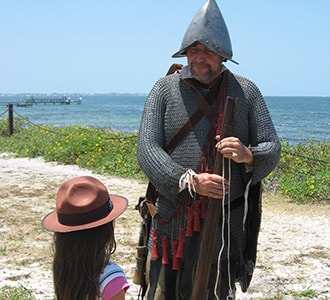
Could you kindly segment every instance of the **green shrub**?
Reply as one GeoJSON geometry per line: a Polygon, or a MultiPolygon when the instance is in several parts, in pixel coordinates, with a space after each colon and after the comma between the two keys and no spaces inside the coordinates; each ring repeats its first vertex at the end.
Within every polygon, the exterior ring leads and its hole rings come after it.
{"type": "Polygon", "coordinates": [[[10,152],[14,153],[19,157],[28,157],[32,158],[42,156],[47,161],[55,161],[64,164],[76,164],[84,168],[90,169],[97,173],[101,173],[115,175],[130,178],[145,178],[138,164],[136,157],[137,135],[133,133],[127,133],[114,132],[104,129],[85,127],[75,127],[73,126],[61,128],[44,126],[28,126],[9,137],[0,136],[0,152],[10,152]]]}
{"type": "Polygon", "coordinates": [[[275,171],[271,175],[277,182],[281,191],[296,202],[301,203],[326,201],[330,201],[330,163],[329,159],[330,149],[330,143],[318,143],[308,142],[304,144],[301,143],[295,146],[291,146],[286,142],[282,142],[282,152],[280,161],[275,171]]]}
{"type": "Polygon", "coordinates": [[[0,289],[0,299],[3,300],[23,300],[21,299],[28,300],[33,300],[37,299],[33,296],[32,292],[23,286],[21,285],[17,286],[19,287],[13,287],[5,286],[0,289]]]}
{"type": "Polygon", "coordinates": [[[287,291],[283,294],[287,295],[291,295],[295,297],[293,298],[299,300],[316,299],[314,298],[318,296],[318,295],[316,291],[315,290],[307,289],[309,290],[299,291],[287,291]]]}
{"type": "MultiPolygon", "coordinates": [[[[8,120],[3,118],[0,118],[0,136],[9,136],[9,129],[8,120]]],[[[18,132],[22,130],[23,130],[24,124],[25,124],[25,120],[21,118],[14,118],[13,124],[13,128],[14,132],[18,132]]]]}
{"type": "MultiPolygon", "coordinates": [[[[21,157],[35,157],[42,156],[47,161],[54,161],[64,164],[75,164],[101,174],[108,174],[128,178],[146,178],[138,164],[136,156],[137,140],[137,134],[114,132],[109,130],[96,128],[71,126],[62,128],[46,126],[28,126],[18,119],[13,136],[0,134],[0,152],[12,152],[21,157]]],[[[281,158],[278,166],[265,180],[266,188],[279,190],[297,203],[317,202],[330,200],[330,177],[329,162],[330,143],[314,143],[310,142],[291,146],[283,140],[281,158]]],[[[0,118],[0,128],[5,128],[6,120],[0,118]]]]}

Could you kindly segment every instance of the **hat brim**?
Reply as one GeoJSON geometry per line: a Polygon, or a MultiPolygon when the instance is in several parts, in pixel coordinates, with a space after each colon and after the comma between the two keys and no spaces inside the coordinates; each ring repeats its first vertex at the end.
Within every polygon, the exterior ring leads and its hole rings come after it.
{"type": "Polygon", "coordinates": [[[58,217],[56,210],[51,212],[42,219],[42,225],[46,230],[56,232],[67,232],[83,230],[92,228],[97,227],[110,222],[120,216],[126,209],[128,205],[128,200],[124,197],[117,195],[108,194],[113,205],[113,209],[111,211],[107,216],[99,220],[86,224],[74,226],[70,226],[64,225],[59,222],[58,217]]]}
{"type": "MultiPolygon", "coordinates": [[[[197,42],[198,42],[202,44],[206,47],[208,47],[208,45],[206,45],[201,41],[196,41],[194,42],[188,46],[178,51],[172,55],[172,58],[179,58],[186,57],[187,55],[187,51],[190,46],[197,42]]],[[[239,63],[234,60],[231,58],[227,56],[222,55],[218,53],[211,49],[213,51],[219,55],[223,57],[227,60],[229,60],[234,63],[238,65],[239,63]]]]}

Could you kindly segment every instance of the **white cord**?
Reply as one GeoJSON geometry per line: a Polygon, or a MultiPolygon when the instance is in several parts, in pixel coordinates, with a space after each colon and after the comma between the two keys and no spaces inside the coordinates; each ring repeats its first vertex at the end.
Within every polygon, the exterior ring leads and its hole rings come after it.
{"type": "MultiPolygon", "coordinates": [[[[228,278],[228,282],[229,292],[227,298],[227,300],[233,299],[233,292],[231,276],[231,271],[230,254],[231,238],[230,234],[231,228],[230,223],[231,225],[231,206],[230,208],[231,202],[231,197],[230,193],[231,191],[230,187],[231,177],[231,160],[229,160],[228,173],[229,188],[228,189],[228,201],[227,205],[228,213],[228,225],[227,234],[228,238],[227,252],[227,259],[228,265],[227,263],[228,278]]],[[[225,214],[224,211],[223,214],[225,214]]]]}
{"type": "Polygon", "coordinates": [[[245,187],[244,198],[244,208],[243,225],[243,232],[245,232],[245,226],[248,210],[248,203],[249,189],[252,181],[252,177],[247,184],[246,189],[245,187]]]}
{"type": "Polygon", "coordinates": [[[179,192],[183,191],[184,189],[188,188],[189,193],[192,198],[195,199],[196,196],[196,192],[194,183],[194,179],[197,174],[191,169],[189,169],[180,177],[179,182],[179,192]]]}
{"type": "MultiPolygon", "coordinates": [[[[227,233],[228,235],[227,256],[227,260],[228,264],[227,267],[228,269],[229,293],[227,297],[228,300],[233,299],[233,291],[231,283],[230,257],[230,194],[231,172],[231,161],[229,158],[229,163],[228,170],[229,168],[228,181],[229,181],[228,185],[228,201],[227,205],[228,211],[228,229],[227,233]]],[[[221,224],[222,243],[221,248],[218,255],[217,268],[217,274],[214,289],[214,294],[217,300],[221,299],[217,293],[217,287],[219,283],[219,279],[221,275],[221,257],[224,249],[225,243],[225,237],[224,239],[225,233],[225,195],[224,193],[222,200],[222,226],[221,224]]],[[[222,175],[224,178],[225,174],[225,170],[224,166],[225,164],[225,160],[223,156],[222,159],[222,175]]],[[[225,189],[225,185],[223,180],[222,187],[224,191],[225,189]]]]}

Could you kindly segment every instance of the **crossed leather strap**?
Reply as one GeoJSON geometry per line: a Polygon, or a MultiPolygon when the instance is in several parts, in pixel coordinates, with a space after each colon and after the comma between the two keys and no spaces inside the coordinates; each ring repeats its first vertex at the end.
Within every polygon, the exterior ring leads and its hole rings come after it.
{"type": "MultiPolygon", "coordinates": [[[[179,143],[192,129],[205,114],[212,127],[214,121],[213,120],[213,115],[214,115],[210,106],[216,99],[224,99],[225,88],[227,84],[230,73],[230,70],[224,70],[221,75],[221,79],[216,81],[215,85],[211,89],[209,93],[205,99],[198,89],[194,84],[195,79],[185,79],[183,80],[189,87],[193,89],[197,97],[199,103],[199,107],[197,110],[190,118],[176,133],[171,139],[168,144],[165,148],[165,150],[169,155],[179,143]],[[218,95],[220,90],[221,95],[218,95]]],[[[146,194],[147,202],[146,201],[150,215],[153,217],[157,216],[157,210],[154,205],[156,201],[157,196],[157,192],[155,188],[149,180],[146,194]]],[[[174,64],[168,69],[167,75],[177,72],[181,72],[182,64],[174,64]]],[[[180,212],[181,208],[179,207],[172,217],[161,221],[165,223],[169,223],[180,212]]]]}

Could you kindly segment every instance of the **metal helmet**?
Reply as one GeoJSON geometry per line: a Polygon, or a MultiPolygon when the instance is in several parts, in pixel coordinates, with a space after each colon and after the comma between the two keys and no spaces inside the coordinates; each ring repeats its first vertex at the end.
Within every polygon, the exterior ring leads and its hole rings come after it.
{"type": "Polygon", "coordinates": [[[172,55],[172,57],[181,57],[186,56],[189,47],[196,42],[199,42],[209,49],[223,57],[235,63],[238,63],[231,59],[233,55],[231,45],[230,37],[224,20],[219,8],[214,0],[207,0],[206,2],[194,17],[185,34],[179,51],[172,55]]]}

